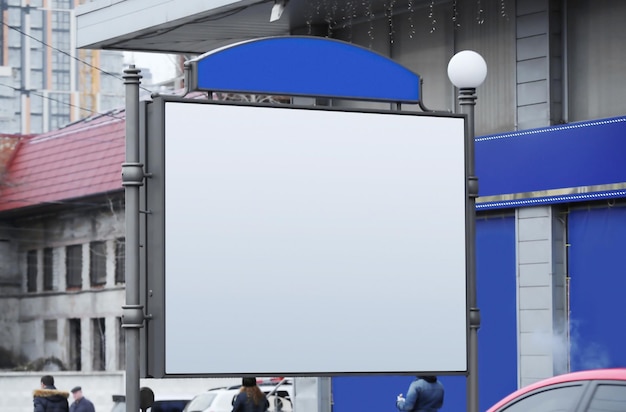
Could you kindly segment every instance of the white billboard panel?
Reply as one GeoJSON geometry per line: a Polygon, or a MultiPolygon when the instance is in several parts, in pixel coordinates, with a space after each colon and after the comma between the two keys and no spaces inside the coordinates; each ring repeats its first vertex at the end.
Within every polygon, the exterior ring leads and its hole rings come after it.
{"type": "Polygon", "coordinates": [[[191,103],[165,102],[165,374],[240,375],[326,375],[344,373],[464,372],[467,368],[466,329],[464,118],[455,117],[191,103]]]}

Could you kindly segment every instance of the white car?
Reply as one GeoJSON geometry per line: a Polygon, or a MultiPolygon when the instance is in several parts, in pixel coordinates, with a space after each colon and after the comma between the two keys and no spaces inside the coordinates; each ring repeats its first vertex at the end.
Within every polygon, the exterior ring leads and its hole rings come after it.
{"type": "MultiPolygon", "coordinates": [[[[188,403],[183,412],[231,412],[235,398],[240,391],[241,386],[233,386],[226,388],[219,388],[210,390],[197,395],[188,403]]],[[[293,386],[290,381],[286,381],[278,385],[274,383],[258,383],[259,387],[267,396],[270,406],[268,412],[292,412],[293,408],[293,386]]]]}
{"type": "MultiPolygon", "coordinates": [[[[187,404],[191,401],[192,396],[184,395],[172,395],[170,396],[167,395],[163,396],[156,396],[153,405],[147,409],[147,412],[182,412],[187,404]]],[[[126,404],[124,395],[113,395],[113,399],[114,405],[111,412],[126,412],[126,404]]]]}

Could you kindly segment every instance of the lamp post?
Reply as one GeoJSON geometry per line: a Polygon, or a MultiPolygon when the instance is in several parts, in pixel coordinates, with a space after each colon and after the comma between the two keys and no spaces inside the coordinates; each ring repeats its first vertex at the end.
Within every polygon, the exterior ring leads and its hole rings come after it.
{"type": "Polygon", "coordinates": [[[479,412],[478,379],[478,338],[477,333],[480,326],[480,312],[477,306],[476,277],[476,221],[475,206],[478,193],[478,180],[475,174],[475,142],[474,109],[476,102],[476,88],[482,84],[487,74],[487,67],[485,61],[480,54],[470,50],[464,50],[454,55],[448,63],[448,76],[450,80],[459,90],[458,99],[462,113],[467,115],[465,134],[465,167],[467,183],[466,188],[466,271],[467,305],[469,325],[467,385],[467,412],[479,412]]]}

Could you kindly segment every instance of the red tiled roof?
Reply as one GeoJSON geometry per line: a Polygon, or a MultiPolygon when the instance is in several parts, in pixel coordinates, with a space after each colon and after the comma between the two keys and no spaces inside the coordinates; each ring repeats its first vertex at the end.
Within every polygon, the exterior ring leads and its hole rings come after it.
{"type": "Polygon", "coordinates": [[[122,109],[83,120],[61,129],[32,137],[23,138],[0,183],[0,211],[12,210],[47,203],[56,203],[122,189],[121,180],[121,166],[125,157],[125,114],[122,109]]]}

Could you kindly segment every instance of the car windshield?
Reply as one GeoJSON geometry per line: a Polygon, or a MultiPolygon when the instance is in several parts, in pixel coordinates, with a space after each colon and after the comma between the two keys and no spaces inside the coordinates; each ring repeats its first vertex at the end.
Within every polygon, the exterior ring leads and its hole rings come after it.
{"type": "Polygon", "coordinates": [[[201,412],[208,408],[216,397],[217,395],[214,393],[205,393],[196,396],[186,407],[184,412],[201,412]]]}

